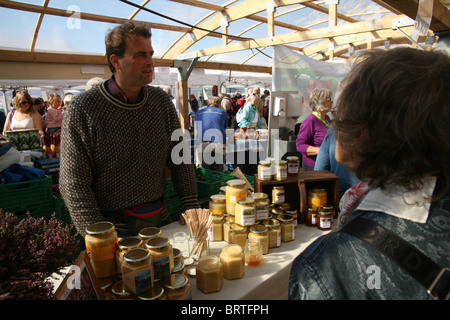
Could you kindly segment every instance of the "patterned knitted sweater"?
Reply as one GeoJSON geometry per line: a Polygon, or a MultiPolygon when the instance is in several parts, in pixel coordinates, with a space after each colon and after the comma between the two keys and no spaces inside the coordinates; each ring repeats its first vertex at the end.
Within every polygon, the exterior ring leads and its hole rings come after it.
{"type": "MultiPolygon", "coordinates": [[[[73,222],[78,231],[83,235],[87,226],[94,222],[110,219],[101,212],[119,210],[128,207],[163,199],[165,187],[165,167],[170,169],[174,187],[180,198],[182,210],[198,206],[197,189],[194,168],[191,163],[174,164],[171,155],[172,149],[177,145],[176,151],[181,147],[178,141],[171,141],[172,132],[181,126],[174,106],[168,95],[161,88],[146,86],[143,99],[135,104],[124,103],[112,96],[107,89],[107,81],[100,85],[77,96],[72,102],[70,108],[66,111],[62,126],[61,156],[60,165],[60,190],[73,222]]],[[[186,141],[186,146],[183,150],[189,151],[186,141]]]]}

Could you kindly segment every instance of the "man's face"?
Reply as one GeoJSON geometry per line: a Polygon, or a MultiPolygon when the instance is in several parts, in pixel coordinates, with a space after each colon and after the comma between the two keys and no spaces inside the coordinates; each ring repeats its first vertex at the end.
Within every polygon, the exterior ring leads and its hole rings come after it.
{"type": "Polygon", "coordinates": [[[129,35],[126,40],[126,49],[123,57],[121,58],[114,55],[111,56],[112,61],[115,68],[116,69],[115,76],[121,83],[125,83],[129,87],[141,87],[151,83],[153,70],[153,59],[152,57],[154,52],[151,44],[151,40],[138,35],[129,35]]]}

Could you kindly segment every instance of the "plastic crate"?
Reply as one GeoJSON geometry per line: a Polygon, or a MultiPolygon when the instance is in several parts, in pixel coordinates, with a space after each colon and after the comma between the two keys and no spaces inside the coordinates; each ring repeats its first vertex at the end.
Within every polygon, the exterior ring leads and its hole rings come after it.
{"type": "Polygon", "coordinates": [[[25,215],[28,210],[33,217],[50,217],[53,212],[53,197],[52,178],[47,176],[45,178],[38,180],[34,180],[5,184],[0,184],[0,208],[4,210],[19,215],[25,215]]]}
{"type": "Polygon", "coordinates": [[[198,198],[201,199],[208,198],[212,195],[220,193],[220,187],[225,186],[227,181],[233,179],[237,178],[229,174],[223,172],[215,171],[203,168],[196,168],[195,172],[197,179],[198,198]]]}
{"type": "Polygon", "coordinates": [[[178,195],[175,191],[172,180],[171,178],[166,178],[165,193],[166,203],[166,207],[169,214],[170,215],[176,214],[180,211],[181,203],[181,202],[178,195]]]}

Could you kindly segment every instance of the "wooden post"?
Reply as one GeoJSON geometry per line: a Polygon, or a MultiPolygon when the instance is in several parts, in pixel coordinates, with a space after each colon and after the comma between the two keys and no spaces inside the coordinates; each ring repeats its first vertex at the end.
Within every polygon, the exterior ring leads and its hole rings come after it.
{"type": "Polygon", "coordinates": [[[189,128],[189,112],[188,91],[188,81],[186,80],[182,80],[178,81],[178,92],[179,108],[180,118],[181,128],[188,130],[189,128]]]}

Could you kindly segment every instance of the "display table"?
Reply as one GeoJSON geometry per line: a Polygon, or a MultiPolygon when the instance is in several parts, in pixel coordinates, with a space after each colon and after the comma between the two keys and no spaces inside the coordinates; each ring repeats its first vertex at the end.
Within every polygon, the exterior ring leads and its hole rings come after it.
{"type": "MultiPolygon", "coordinates": [[[[189,281],[192,287],[192,300],[286,300],[288,297],[288,288],[289,276],[293,260],[311,243],[320,236],[328,233],[331,231],[322,231],[314,227],[308,227],[301,223],[295,230],[295,240],[288,242],[282,242],[280,247],[269,249],[269,253],[263,256],[263,262],[260,266],[254,267],[245,266],[245,273],[243,278],[231,280],[223,279],[223,286],[220,292],[205,294],[196,288],[196,278],[189,276],[189,281]]],[[[182,226],[179,222],[175,222],[161,228],[164,235],[170,239],[175,232],[182,231],[189,235],[189,231],[186,225],[182,226]]],[[[210,254],[219,255],[222,248],[228,244],[224,241],[210,242],[210,254]]],[[[337,222],[334,220],[333,228],[337,222]]]]}

